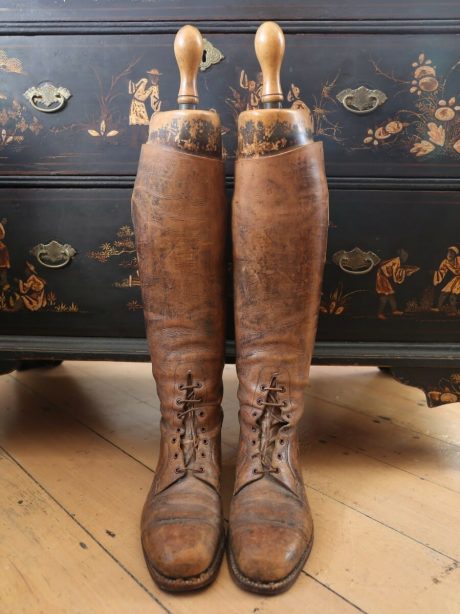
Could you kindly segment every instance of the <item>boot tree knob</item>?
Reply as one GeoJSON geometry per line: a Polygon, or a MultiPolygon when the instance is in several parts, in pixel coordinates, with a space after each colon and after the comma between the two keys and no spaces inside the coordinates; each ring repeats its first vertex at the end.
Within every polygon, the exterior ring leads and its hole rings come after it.
{"type": "Polygon", "coordinates": [[[174,51],[180,74],[180,86],[177,101],[179,105],[190,105],[193,107],[198,104],[199,100],[196,79],[203,52],[203,40],[200,31],[195,27],[191,25],[185,25],[177,32],[174,43],[174,51]]]}
{"type": "Polygon", "coordinates": [[[258,29],[255,38],[255,50],[257,58],[261,67],[263,78],[263,83],[261,99],[263,104],[267,104],[280,103],[283,99],[283,95],[280,80],[280,71],[285,49],[285,39],[282,29],[274,22],[269,21],[263,23],[258,29]]]}

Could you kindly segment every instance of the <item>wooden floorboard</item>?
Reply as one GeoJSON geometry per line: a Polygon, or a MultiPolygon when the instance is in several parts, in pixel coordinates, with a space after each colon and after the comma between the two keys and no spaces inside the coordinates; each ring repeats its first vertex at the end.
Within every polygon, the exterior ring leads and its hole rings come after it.
{"type": "MultiPolygon", "coordinates": [[[[0,435],[4,450],[0,467],[9,466],[9,472],[0,472],[1,488],[11,495],[2,498],[0,544],[6,542],[9,555],[19,571],[11,572],[8,592],[1,589],[8,576],[0,579],[0,612],[113,612],[138,611],[268,613],[288,609],[294,613],[451,613],[460,611],[460,404],[430,410],[423,405],[423,393],[402,385],[372,368],[314,367],[306,398],[306,411],[301,423],[301,461],[315,523],[315,546],[298,582],[288,593],[271,599],[249,594],[233,586],[225,562],[214,586],[196,595],[173,596],[156,589],[146,570],[139,543],[139,515],[157,460],[159,437],[159,404],[148,364],[68,362],[54,369],[37,369],[1,377],[0,435]],[[29,531],[29,517],[18,511],[16,482],[40,502],[29,531]],[[32,584],[38,600],[35,605],[20,579],[22,574],[32,584]],[[68,590],[68,583],[81,584],[85,602],[76,603],[72,585],[68,590]],[[92,547],[74,551],[74,535],[92,547]],[[39,570],[29,563],[28,550],[34,558],[42,557],[39,570]],[[51,609],[44,606],[53,586],[51,609]],[[79,562],[91,550],[92,558],[84,559],[88,569],[79,562]],[[62,531],[62,548],[55,551],[62,531]]],[[[233,365],[225,368],[223,471],[224,510],[227,515],[231,496],[238,437],[236,378],[233,365]]]]}

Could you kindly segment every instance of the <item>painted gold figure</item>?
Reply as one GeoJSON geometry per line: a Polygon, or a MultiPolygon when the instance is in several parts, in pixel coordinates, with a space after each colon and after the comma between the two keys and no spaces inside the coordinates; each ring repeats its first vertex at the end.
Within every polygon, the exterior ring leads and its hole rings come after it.
{"type": "Polygon", "coordinates": [[[4,218],[0,224],[0,286],[3,287],[8,283],[7,275],[11,265],[10,264],[9,252],[7,246],[3,241],[6,235],[5,227],[6,221],[4,218]]]}
{"type": "Polygon", "coordinates": [[[443,307],[448,299],[451,309],[451,315],[455,315],[457,308],[457,299],[460,294],[460,261],[459,250],[455,245],[448,248],[446,257],[440,264],[438,269],[434,272],[433,282],[435,286],[439,286],[450,272],[453,276],[445,286],[441,290],[437,306],[431,310],[437,312],[443,307]]]}
{"type": "Polygon", "coordinates": [[[378,319],[386,319],[385,310],[386,306],[389,305],[393,316],[399,316],[403,315],[403,311],[399,310],[397,306],[394,284],[400,285],[404,283],[407,278],[419,270],[419,267],[406,265],[408,254],[406,250],[400,249],[396,257],[383,261],[377,269],[376,286],[376,291],[379,296],[379,300],[378,319]]]}
{"type": "Polygon", "coordinates": [[[26,265],[26,272],[27,278],[25,281],[19,280],[19,296],[25,308],[31,311],[37,311],[45,307],[47,303],[45,292],[46,282],[43,278],[39,277],[35,268],[31,263],[27,262],[26,265]]]}
{"type": "Polygon", "coordinates": [[[142,78],[136,83],[129,81],[129,93],[133,95],[129,116],[129,125],[149,125],[149,117],[146,106],[147,101],[150,100],[150,104],[153,114],[158,113],[161,109],[161,104],[159,86],[159,80],[161,73],[155,68],[147,71],[148,78],[142,78]]]}
{"type": "Polygon", "coordinates": [[[248,79],[247,73],[242,69],[240,76],[240,86],[243,90],[247,90],[246,109],[247,110],[259,109],[260,105],[263,82],[262,72],[259,72],[255,81],[248,79]]]}

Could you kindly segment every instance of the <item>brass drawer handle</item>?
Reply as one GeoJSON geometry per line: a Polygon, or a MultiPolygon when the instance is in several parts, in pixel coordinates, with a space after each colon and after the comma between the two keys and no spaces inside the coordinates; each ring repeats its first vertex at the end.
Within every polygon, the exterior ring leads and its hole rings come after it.
{"type": "Polygon", "coordinates": [[[359,88],[353,89],[348,88],[338,93],[336,97],[343,105],[347,111],[357,114],[368,114],[375,110],[387,100],[387,96],[380,90],[371,90],[364,86],[360,86],[359,88]]]}
{"type": "Polygon", "coordinates": [[[380,257],[371,251],[365,252],[358,247],[353,248],[355,249],[349,251],[341,250],[333,254],[333,262],[339,266],[341,270],[348,274],[359,275],[363,275],[369,273],[380,261],[380,257]]]}
{"type": "Polygon", "coordinates": [[[40,264],[48,268],[56,269],[65,267],[70,262],[72,258],[77,252],[71,245],[67,244],[63,245],[54,240],[46,244],[40,244],[32,248],[31,252],[37,259],[40,264]]]}
{"type": "Polygon", "coordinates": [[[56,86],[50,82],[44,82],[36,86],[29,88],[24,94],[25,97],[37,111],[48,113],[56,112],[63,108],[66,102],[71,96],[71,92],[65,87],[56,86]]]}

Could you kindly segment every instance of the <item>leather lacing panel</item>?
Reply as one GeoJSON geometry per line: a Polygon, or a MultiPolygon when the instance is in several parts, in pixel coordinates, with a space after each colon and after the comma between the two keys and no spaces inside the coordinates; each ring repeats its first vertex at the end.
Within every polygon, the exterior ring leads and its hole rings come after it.
{"type": "MultiPolygon", "coordinates": [[[[258,449],[251,456],[253,459],[260,458],[262,469],[254,468],[253,474],[265,474],[278,473],[279,469],[273,466],[273,457],[276,441],[284,446],[285,440],[282,435],[288,430],[290,424],[289,420],[290,416],[282,411],[288,406],[286,400],[279,400],[278,395],[286,392],[286,387],[278,381],[278,373],[272,375],[269,385],[261,384],[260,389],[264,396],[257,398],[256,405],[263,406],[263,411],[256,421],[256,426],[252,427],[253,433],[259,431],[259,438],[251,441],[251,445],[255,446],[259,443],[258,449]]],[[[278,453],[278,459],[282,460],[282,455],[278,453]]]]}
{"type": "MultiPolygon", "coordinates": [[[[184,408],[177,415],[178,419],[182,421],[182,426],[177,429],[179,437],[173,437],[172,442],[174,444],[178,443],[183,455],[185,467],[176,467],[176,473],[185,473],[190,470],[193,473],[204,473],[204,466],[196,468],[191,466],[199,455],[203,460],[206,456],[205,452],[199,453],[200,443],[207,445],[209,440],[200,438],[198,431],[202,433],[206,433],[206,428],[198,425],[197,413],[203,418],[205,411],[200,409],[199,404],[203,402],[202,397],[198,396],[196,391],[203,388],[203,383],[193,380],[192,372],[188,371],[186,383],[179,384],[179,390],[184,392],[184,398],[176,398],[176,404],[184,408]]],[[[178,459],[179,455],[176,451],[174,458],[178,459]]]]}

